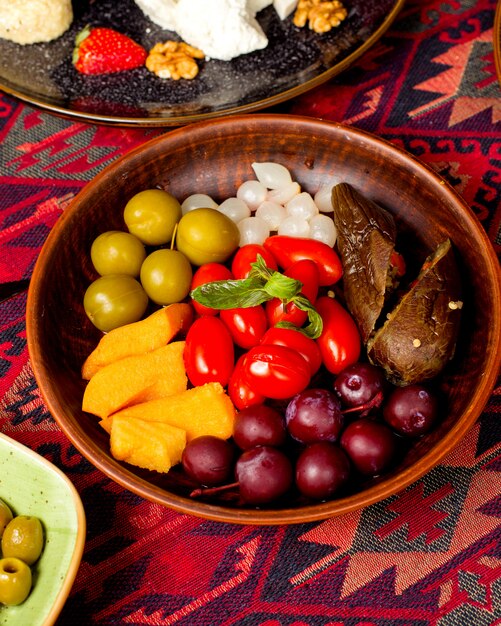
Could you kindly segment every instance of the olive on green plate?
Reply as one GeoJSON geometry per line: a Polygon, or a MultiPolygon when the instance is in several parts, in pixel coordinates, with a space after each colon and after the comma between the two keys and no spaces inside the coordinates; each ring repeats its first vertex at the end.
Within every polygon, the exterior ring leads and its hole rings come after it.
{"type": "Polygon", "coordinates": [[[21,559],[13,557],[0,558],[0,603],[8,606],[12,606],[20,604],[25,600],[31,591],[32,583],[32,575],[30,567],[21,559]]]}
{"type": "Polygon", "coordinates": [[[0,498],[0,538],[2,537],[4,530],[8,523],[12,520],[13,516],[12,512],[9,506],[0,498]]]}
{"type": "Polygon", "coordinates": [[[42,525],[39,518],[29,515],[17,515],[11,520],[6,527],[2,536],[1,546],[3,558],[11,557],[20,559],[30,566],[37,561],[42,551],[44,540],[44,535],[42,525]]]}

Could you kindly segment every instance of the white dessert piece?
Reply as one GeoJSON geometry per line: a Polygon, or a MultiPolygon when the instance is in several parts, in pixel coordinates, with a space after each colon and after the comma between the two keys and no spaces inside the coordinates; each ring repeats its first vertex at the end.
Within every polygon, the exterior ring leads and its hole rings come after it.
{"type": "Polygon", "coordinates": [[[265,48],[268,44],[268,40],[256,18],[256,14],[272,4],[281,19],[285,19],[297,6],[299,0],[134,0],[139,8],[156,24],[166,30],[174,31],[187,43],[203,51],[207,57],[227,61],[244,54],[265,48]]]}
{"type": "Polygon", "coordinates": [[[268,43],[267,38],[254,16],[247,7],[247,0],[205,0],[194,10],[192,0],[179,0],[176,13],[176,31],[184,41],[202,50],[207,57],[226,61],[238,56],[266,47],[268,43]]]}
{"type": "Polygon", "coordinates": [[[134,0],[137,5],[150,20],[165,30],[170,30],[175,31],[176,27],[176,12],[177,0],[134,0]]]}
{"type": "Polygon", "coordinates": [[[73,13],[71,0],[10,0],[0,2],[0,38],[6,39],[22,45],[52,41],[62,35],[70,26],[73,20],[73,13]]]}
{"type": "Polygon", "coordinates": [[[296,8],[298,4],[298,0],[273,0],[273,6],[279,17],[282,20],[286,19],[296,8]]]}

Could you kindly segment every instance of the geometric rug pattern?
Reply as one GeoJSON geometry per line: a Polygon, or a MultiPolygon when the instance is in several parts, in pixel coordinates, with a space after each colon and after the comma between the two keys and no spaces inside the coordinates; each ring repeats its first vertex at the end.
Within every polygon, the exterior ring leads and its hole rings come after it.
{"type": "MultiPolygon", "coordinates": [[[[57,624],[68,625],[296,626],[487,626],[501,623],[501,385],[497,386],[479,420],[455,450],[425,476],[399,494],[360,511],[321,522],[283,527],[259,527],[222,524],[182,515],[139,498],[108,479],[85,460],[66,439],[46,409],[36,385],[27,353],[25,324],[26,292],[21,292],[0,303],[0,430],[51,460],[68,475],[80,493],[86,511],[88,528],[83,560],[73,588],[57,624]]],[[[495,73],[492,41],[495,0],[409,0],[387,34],[346,72],[274,110],[338,121],[372,132],[410,152],[441,174],[472,207],[498,253],[501,249],[501,89],[495,73]]],[[[0,278],[2,283],[28,278],[49,231],[76,193],[109,162],[165,130],[104,127],[57,117],[36,109],[0,92],[0,278]]]]}

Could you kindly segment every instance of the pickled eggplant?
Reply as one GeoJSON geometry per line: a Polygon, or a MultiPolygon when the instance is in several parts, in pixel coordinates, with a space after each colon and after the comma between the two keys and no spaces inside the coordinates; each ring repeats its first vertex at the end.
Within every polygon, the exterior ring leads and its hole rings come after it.
{"type": "Polygon", "coordinates": [[[394,297],[398,284],[394,282],[394,262],[397,231],[394,218],[388,211],[364,197],[346,182],[335,186],[332,191],[333,218],[338,232],[338,246],[343,268],[343,287],[346,304],[358,326],[371,363],[384,369],[387,379],[395,385],[403,386],[430,379],[438,375],[453,355],[458,331],[462,304],[460,280],[450,240],[444,240],[426,260],[416,280],[411,283],[396,302],[394,297]]]}
{"type": "Polygon", "coordinates": [[[403,386],[430,379],[439,374],[453,355],[460,321],[460,311],[462,307],[460,280],[450,240],[446,239],[426,260],[417,278],[392,311],[388,313],[386,323],[368,340],[367,349],[369,360],[374,364],[383,368],[389,381],[396,385],[403,386]]]}
{"type": "Polygon", "coordinates": [[[391,267],[391,260],[394,249],[397,230],[393,216],[387,211],[373,202],[365,198],[350,185],[345,182],[335,186],[332,191],[333,217],[338,233],[337,245],[340,254],[344,272],[343,287],[346,304],[358,325],[364,344],[369,339],[382,312],[388,293],[388,274],[391,267]]]}

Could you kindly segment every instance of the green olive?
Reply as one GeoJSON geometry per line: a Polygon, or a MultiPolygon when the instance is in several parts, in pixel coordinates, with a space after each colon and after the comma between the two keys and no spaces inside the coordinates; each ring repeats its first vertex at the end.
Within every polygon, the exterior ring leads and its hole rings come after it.
{"type": "Polygon", "coordinates": [[[99,235],[92,244],[91,249],[91,260],[96,270],[100,275],[119,274],[125,274],[133,276],[139,276],[140,268],[146,256],[146,252],[143,243],[134,235],[128,232],[116,231],[108,231],[99,235]]]}
{"type": "Polygon", "coordinates": [[[2,538],[2,553],[4,557],[12,557],[20,559],[29,565],[37,561],[40,556],[44,542],[42,525],[38,517],[27,515],[18,515],[13,518],[5,528],[2,538]]]}
{"type": "Polygon", "coordinates": [[[21,604],[26,599],[30,592],[32,584],[32,576],[30,567],[21,559],[12,557],[0,558],[0,603],[10,606],[21,604]]]}
{"type": "Polygon", "coordinates": [[[221,263],[227,260],[239,245],[240,235],[237,225],[228,217],[216,209],[208,208],[200,208],[187,212],[179,222],[176,237],[176,245],[178,250],[184,253],[191,263],[198,266],[211,262],[221,263]]]}
{"type": "Polygon", "coordinates": [[[107,332],[113,329],[140,320],[148,305],[148,296],[139,282],[131,276],[123,275],[108,275],[99,278],[89,285],[84,296],[84,309],[92,323],[103,332],[107,332]]]}
{"type": "Polygon", "coordinates": [[[2,537],[4,530],[8,523],[12,520],[13,516],[12,512],[10,508],[4,501],[0,499],[0,538],[2,537]]]}
{"type": "Polygon", "coordinates": [[[135,194],[127,203],[124,210],[124,219],[129,231],[137,237],[144,243],[150,245],[162,245],[171,241],[175,227],[182,215],[181,205],[177,199],[166,191],[158,189],[148,189],[135,194]]]}
{"type": "Polygon", "coordinates": [[[160,249],[151,253],[145,260],[141,268],[140,279],[144,289],[150,298],[157,304],[164,305],[182,301],[189,294],[192,277],[192,268],[186,256],[179,251],[171,249],[160,249]]]}

